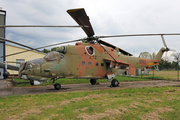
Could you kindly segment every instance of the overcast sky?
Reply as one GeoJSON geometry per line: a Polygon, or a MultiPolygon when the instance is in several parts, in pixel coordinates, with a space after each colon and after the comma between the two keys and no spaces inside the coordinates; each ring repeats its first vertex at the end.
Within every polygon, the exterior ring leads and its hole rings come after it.
{"type": "MultiPolygon", "coordinates": [[[[138,34],[147,33],[180,33],[180,0],[113,0],[0,0],[0,6],[2,9],[7,11],[6,24],[9,25],[78,25],[69,15],[66,11],[73,8],[84,8],[86,12],[89,17],[96,36],[111,35],[138,34]]],[[[6,28],[6,38],[35,48],[51,44],[63,42],[70,40],[74,40],[86,37],[86,35],[81,28],[6,28]]],[[[131,53],[137,57],[141,52],[158,52],[161,47],[164,47],[160,36],[149,36],[145,37],[134,37],[114,38],[102,39],[131,53]]],[[[174,49],[178,52],[180,52],[180,36],[164,36],[168,47],[174,49]]],[[[169,55],[173,52],[169,52],[168,55],[169,55]]]]}

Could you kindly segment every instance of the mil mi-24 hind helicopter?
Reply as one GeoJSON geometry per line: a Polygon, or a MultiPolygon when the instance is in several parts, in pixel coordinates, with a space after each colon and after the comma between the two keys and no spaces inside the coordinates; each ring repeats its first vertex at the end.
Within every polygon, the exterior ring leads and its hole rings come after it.
{"type": "MultiPolygon", "coordinates": [[[[69,14],[82,28],[87,35],[87,38],[70,41],[59,43],[60,44],[68,43],[73,42],[78,42],[74,45],[60,46],[56,51],[50,52],[43,58],[36,59],[28,61],[21,63],[19,68],[14,66],[2,63],[0,64],[0,68],[15,69],[19,71],[19,77],[26,80],[30,80],[30,85],[37,85],[41,84],[45,81],[51,81],[47,79],[50,78],[53,80],[55,90],[59,90],[62,86],[58,83],[55,84],[55,80],[58,79],[63,78],[90,79],[90,83],[93,85],[96,84],[97,79],[106,79],[111,82],[111,86],[116,87],[120,84],[117,79],[114,79],[116,75],[118,75],[126,71],[129,71],[129,75],[135,75],[135,69],[140,68],[144,68],[149,66],[158,65],[162,57],[163,53],[171,50],[167,46],[164,39],[163,35],[180,35],[180,33],[170,34],[143,34],[125,35],[103,36],[94,36],[94,32],[90,23],[89,18],[86,14],[85,10],[82,8],[78,9],[72,9],[66,10],[69,14]],[[134,36],[151,36],[154,35],[161,35],[165,48],[161,48],[157,54],[154,59],[149,59],[134,57],[129,53],[124,50],[102,40],[99,38],[119,37],[134,36]]],[[[31,50],[36,50],[41,48],[48,47],[46,46],[38,48],[31,50]]],[[[8,77],[8,73],[6,71],[5,76],[8,77]]],[[[7,39],[0,38],[1,39],[6,41],[7,39]]],[[[31,51],[29,50],[23,51],[24,52],[31,51]]],[[[10,56],[9,54],[5,57],[10,56]]],[[[59,44],[54,44],[55,46],[59,44]]],[[[19,54],[18,52],[14,54],[19,54]]]]}

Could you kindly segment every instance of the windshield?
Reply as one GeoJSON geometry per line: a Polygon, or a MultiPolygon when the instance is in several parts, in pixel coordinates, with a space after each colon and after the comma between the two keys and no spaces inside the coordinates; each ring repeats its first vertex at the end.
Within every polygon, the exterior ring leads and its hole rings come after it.
{"type": "Polygon", "coordinates": [[[54,52],[49,52],[43,59],[48,62],[52,62],[59,63],[62,58],[64,58],[64,57],[61,53],[53,51],[54,52]]]}
{"type": "Polygon", "coordinates": [[[32,64],[31,66],[30,62],[27,61],[25,64],[25,70],[30,69],[32,68],[32,64]]]}

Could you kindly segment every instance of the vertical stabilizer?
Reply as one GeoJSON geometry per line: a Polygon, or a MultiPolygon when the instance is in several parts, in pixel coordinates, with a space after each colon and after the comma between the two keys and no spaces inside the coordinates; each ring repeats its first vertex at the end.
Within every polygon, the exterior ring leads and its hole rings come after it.
{"type": "Polygon", "coordinates": [[[154,59],[160,61],[163,55],[163,54],[166,50],[166,49],[162,47],[157,54],[154,59]]]}

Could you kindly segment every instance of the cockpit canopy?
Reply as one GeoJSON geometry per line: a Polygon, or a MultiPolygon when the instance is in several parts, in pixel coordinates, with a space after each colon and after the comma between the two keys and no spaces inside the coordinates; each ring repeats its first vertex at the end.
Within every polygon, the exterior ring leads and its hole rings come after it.
{"type": "Polygon", "coordinates": [[[22,70],[26,70],[31,69],[33,65],[37,65],[43,63],[43,59],[41,58],[37,59],[34,59],[26,62],[20,63],[20,67],[19,71],[21,72],[22,70]]]}
{"type": "Polygon", "coordinates": [[[35,64],[35,66],[41,64],[45,61],[48,62],[59,63],[62,58],[64,58],[64,57],[61,53],[53,51],[51,52],[49,52],[44,58],[34,59],[26,62],[20,63],[19,73],[20,75],[21,71],[31,69],[35,64]]]}
{"type": "Polygon", "coordinates": [[[34,65],[40,64],[43,63],[43,59],[41,58],[37,59],[35,59],[28,61],[34,65]]]}
{"type": "Polygon", "coordinates": [[[64,57],[61,53],[53,51],[51,52],[49,52],[43,59],[48,62],[50,62],[59,63],[62,58],[64,57]]]}

